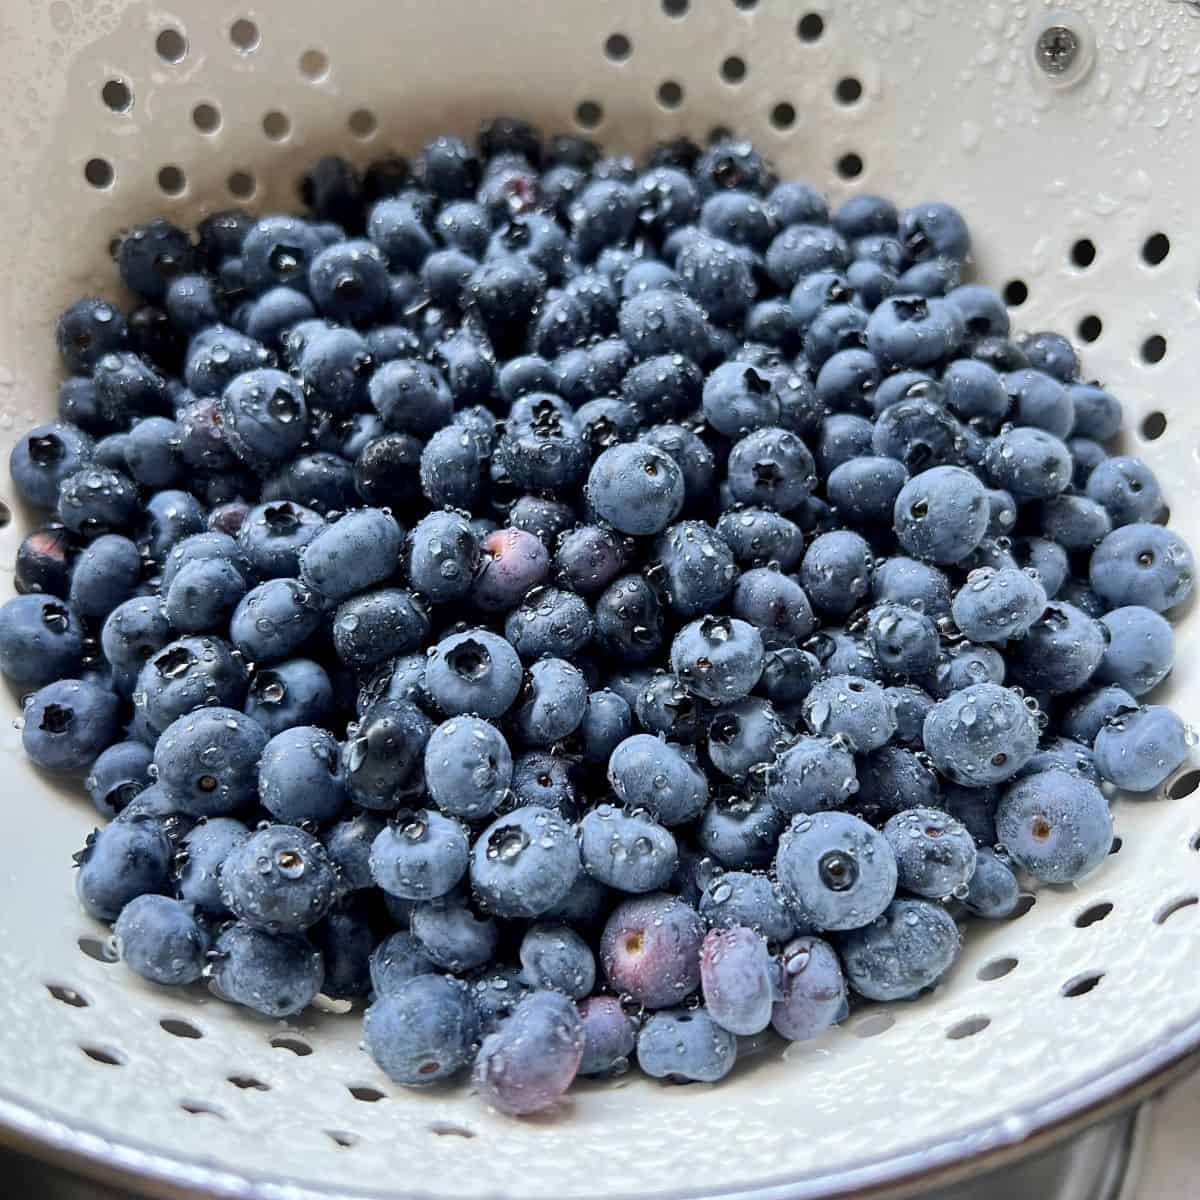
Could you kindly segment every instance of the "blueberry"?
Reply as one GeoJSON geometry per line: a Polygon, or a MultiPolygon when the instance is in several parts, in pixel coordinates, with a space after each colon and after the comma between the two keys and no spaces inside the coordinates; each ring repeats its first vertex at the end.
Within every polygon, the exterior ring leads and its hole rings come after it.
{"type": "Polygon", "coordinates": [[[372,1057],[392,1080],[410,1087],[430,1085],[451,1077],[470,1062],[477,1027],[477,1017],[467,989],[460,981],[433,974],[420,974],[379,995],[367,1010],[364,1022],[365,1045],[372,1057]]]}
{"type": "Polygon", "coordinates": [[[496,531],[482,540],[482,566],[473,583],[472,597],[476,606],[485,611],[499,612],[515,607],[526,593],[544,581],[549,571],[549,555],[545,547],[536,536],[522,530],[509,528],[496,531]]]}
{"type": "Polygon", "coordinates": [[[264,663],[280,662],[296,653],[321,624],[323,611],[319,599],[309,587],[297,580],[280,578],[268,580],[249,591],[238,604],[230,623],[230,636],[235,646],[250,661],[264,663]]]}
{"type": "Polygon", "coordinates": [[[560,992],[578,1001],[590,994],[595,984],[596,966],[592,952],[582,937],[568,926],[543,923],[531,926],[522,938],[519,953],[523,977],[532,989],[560,992]]]}
{"type": "Polygon", "coordinates": [[[1000,652],[992,647],[964,641],[956,644],[940,658],[934,671],[925,681],[931,693],[940,700],[948,697],[954,693],[981,683],[1001,684],[1005,682],[1006,672],[1006,662],[1000,652]]]}
{"type": "Polygon", "coordinates": [[[1093,746],[1096,767],[1102,778],[1127,791],[1149,792],[1159,787],[1187,758],[1190,752],[1190,736],[1182,720],[1165,706],[1149,705],[1130,712],[1122,710],[1117,713],[1097,732],[1093,746]]]}
{"type": "Polygon", "coordinates": [[[479,159],[471,148],[462,139],[452,136],[439,136],[425,146],[416,164],[416,175],[425,187],[443,200],[452,200],[472,195],[479,182],[481,170],[479,159]]]}
{"type": "Polygon", "coordinates": [[[783,894],[800,920],[820,929],[855,929],[871,924],[891,903],[897,884],[897,863],[889,843],[866,823],[848,813],[824,812],[813,815],[803,814],[795,818],[780,839],[775,868],[783,894]]]}
{"type": "Polygon", "coordinates": [[[830,501],[845,518],[853,523],[882,524],[890,523],[896,498],[908,479],[908,473],[903,464],[893,458],[866,455],[850,459],[838,465],[829,473],[826,483],[830,501]]]}
{"type": "Polygon", "coordinates": [[[1024,686],[1035,691],[1055,693],[1074,691],[1085,685],[1099,667],[1106,648],[1106,627],[1072,605],[1057,600],[1049,603],[1021,640],[1014,646],[1010,661],[1014,674],[1024,686]]]}
{"type": "Polygon", "coordinates": [[[165,728],[155,748],[155,764],[158,782],[179,810],[196,817],[229,815],[252,801],[257,795],[257,764],[267,742],[266,732],[246,715],[231,708],[206,707],[181,716],[165,728]]]}
{"type": "Polygon", "coordinates": [[[1094,676],[1096,682],[1117,685],[1138,698],[1150,691],[1168,675],[1174,663],[1174,636],[1170,626],[1159,614],[1143,606],[1135,605],[1113,609],[1099,619],[1107,632],[1103,656],[1094,676]]]}
{"type": "Polygon", "coordinates": [[[735,508],[723,513],[717,523],[716,533],[729,547],[738,563],[744,566],[760,566],[775,562],[784,570],[792,570],[799,564],[804,548],[804,535],[795,523],[782,515],[765,508],[735,508]]]}
{"type": "Polygon", "coordinates": [[[875,606],[869,613],[868,631],[876,658],[889,678],[923,677],[934,667],[939,651],[938,628],[928,616],[903,604],[892,603],[875,606]]]}
{"type": "Polygon", "coordinates": [[[674,872],[678,858],[676,841],[668,831],[641,812],[629,813],[607,804],[602,804],[586,815],[580,825],[580,850],[583,867],[590,875],[618,891],[633,893],[653,892],[665,886],[674,872]]]}
{"type": "Polygon", "coordinates": [[[333,642],[336,653],[342,661],[360,670],[371,667],[406,652],[415,650],[427,640],[430,628],[429,613],[421,598],[406,590],[390,588],[363,593],[346,600],[337,608],[332,621],[333,642]]]}
{"type": "Polygon", "coordinates": [[[986,531],[989,513],[986,495],[977,478],[964,468],[939,465],[916,475],[900,491],[894,504],[894,528],[901,546],[914,557],[942,564],[959,562],[978,546],[986,531]]]}
{"type": "Polygon", "coordinates": [[[22,745],[27,756],[39,767],[46,770],[80,770],[90,766],[102,752],[119,739],[121,702],[113,692],[95,683],[84,680],[65,678],[43,686],[25,704],[22,719],[22,745]]]}
{"type": "Polygon", "coordinates": [[[144,524],[138,539],[138,547],[144,558],[156,564],[161,563],[177,543],[206,529],[205,511],[195,497],[188,492],[177,490],[163,490],[153,494],[146,503],[144,524]]]}
{"type": "Polygon", "coordinates": [[[116,742],[99,755],[89,770],[85,783],[89,797],[99,813],[107,819],[112,819],[130,804],[138,794],[147,788],[151,782],[149,770],[153,752],[139,741],[116,742]]]}
{"type": "Polygon", "coordinates": [[[178,896],[207,916],[225,917],[229,912],[220,893],[220,869],[235,847],[250,837],[250,832],[242,823],[231,818],[212,818],[200,822],[183,837],[179,853],[175,859],[178,896]]]}
{"type": "Polygon", "coordinates": [[[1036,573],[1009,568],[980,568],[972,572],[954,599],[952,609],[955,622],[967,637],[977,642],[999,643],[1023,636],[1042,615],[1046,606],[1046,593],[1036,573]]]}
{"type": "Polygon", "coordinates": [[[16,553],[14,579],[16,591],[21,594],[41,593],[62,598],[67,595],[69,586],[69,566],[68,555],[72,548],[70,536],[61,524],[54,523],[34,530],[23,539],[16,553]]]}
{"type": "Polygon", "coordinates": [[[713,610],[729,595],[737,576],[732,553],[728,546],[710,526],[700,521],[683,521],[667,529],[655,543],[654,553],[662,568],[667,602],[676,613],[685,618],[694,618],[713,610]]]}
{"type": "Polygon", "coordinates": [[[877,749],[890,739],[896,728],[895,714],[882,687],[873,681],[850,675],[833,675],[815,684],[802,704],[804,720],[813,734],[830,737],[841,736],[858,752],[863,753],[877,749]]]}
{"type": "Polygon", "coordinates": [[[104,299],[86,298],[77,301],[65,310],[58,319],[56,330],[56,341],[61,359],[68,370],[77,374],[84,374],[91,370],[104,355],[124,350],[128,343],[128,327],[124,314],[104,299]]]}
{"type": "Polygon", "coordinates": [[[1092,589],[1112,608],[1140,604],[1159,612],[1163,612],[1181,603],[1191,594],[1195,571],[1192,555],[1185,542],[1172,530],[1153,524],[1133,523],[1116,528],[1101,542],[1092,555],[1089,572],[1092,589]]]}
{"type": "Polygon", "coordinates": [[[482,966],[495,957],[498,938],[496,923],[490,917],[480,918],[454,893],[412,907],[411,928],[421,950],[438,968],[458,973],[482,966]]]}
{"type": "Polygon", "coordinates": [[[402,812],[376,836],[370,855],[370,870],[375,883],[390,895],[410,900],[429,900],[445,895],[453,889],[466,873],[469,849],[467,833],[458,821],[428,809],[417,812],[402,812]]]}
{"type": "Polygon", "coordinates": [[[827,942],[811,936],[802,936],[785,945],[780,958],[780,993],[772,1007],[771,1024],[774,1030],[789,1041],[806,1041],[816,1037],[844,1019],[849,1012],[846,984],[837,954],[827,942]]]}
{"type": "Polygon", "coordinates": [[[522,669],[516,652],[507,641],[488,631],[480,629],[452,635],[439,642],[430,656],[426,670],[426,686],[431,697],[440,709],[449,715],[472,713],[485,718],[499,718],[509,709],[521,689],[522,669]]]}
{"type": "Polygon", "coordinates": [[[124,695],[132,693],[145,661],[167,645],[173,637],[173,630],[159,602],[144,598],[133,598],[117,606],[105,621],[101,631],[101,646],[106,660],[113,670],[115,687],[124,695]]]}
{"type": "Polygon", "coordinates": [[[1064,586],[1069,573],[1069,562],[1065,550],[1056,543],[1040,537],[1024,537],[1016,540],[1013,545],[1014,556],[1026,569],[1035,572],[1049,598],[1054,598],[1064,586]]]}
{"type": "Polygon", "coordinates": [[[704,415],[713,428],[727,437],[736,437],[753,430],[776,425],[781,417],[780,398],[771,375],[746,362],[731,361],[721,364],[710,373],[703,386],[702,399],[704,415]]]}
{"type": "Polygon", "coordinates": [[[300,552],[300,576],[308,585],[330,600],[342,600],[387,578],[396,567],[403,540],[402,532],[395,521],[386,511],[375,508],[364,508],[348,514],[319,532],[300,552]]]}
{"type": "Polygon", "coordinates": [[[705,937],[701,953],[701,977],[704,999],[708,1014],[717,1025],[731,1033],[746,1035],[760,1033],[771,1021],[774,996],[771,962],[764,939],[751,929],[736,926],[726,929],[712,929],[705,937]]]}
{"type": "Polygon", "coordinates": [[[579,851],[570,826],[554,812],[540,807],[527,807],[497,818],[479,834],[472,849],[470,871],[472,887],[486,908],[500,917],[537,917],[557,903],[567,894],[581,870],[579,851]]]}
{"type": "Polygon", "coordinates": [[[653,1077],[682,1082],[717,1082],[732,1070],[737,1055],[737,1042],[735,1036],[717,1024],[703,1008],[691,1009],[677,1009],[654,1013],[643,1026],[638,1036],[637,1048],[639,1065],[643,1072],[653,1077]]]}
{"type": "Polygon", "coordinates": [[[94,466],[86,466],[62,478],[59,486],[57,511],[59,519],[68,530],[89,538],[130,528],[137,518],[139,507],[136,489],[132,481],[121,471],[94,466]]]}
{"type": "Polygon", "coordinates": [[[883,832],[896,858],[899,888],[916,895],[935,899],[949,896],[966,887],[974,874],[977,856],[974,841],[965,826],[945,813],[933,808],[910,808],[889,818],[883,832]]]}
{"type": "Polygon", "coordinates": [[[317,663],[309,659],[295,658],[256,671],[250,685],[243,710],[272,737],[295,726],[321,725],[331,717],[334,706],[333,689],[325,670],[317,663]]]}
{"type": "Polygon", "coordinates": [[[722,617],[708,617],[684,627],[676,637],[671,649],[671,664],[676,674],[689,690],[705,699],[718,703],[731,703],[747,695],[757,683],[763,669],[764,659],[762,640],[757,630],[744,621],[722,617]]]}
{"type": "Polygon", "coordinates": [[[1107,801],[1096,785],[1078,775],[1060,770],[1052,770],[1023,778],[1008,788],[1001,798],[996,811],[996,833],[1015,864],[1045,883],[1071,883],[1094,871],[1108,856],[1112,841],[1112,823],[1107,801]]]}
{"type": "Polygon", "coordinates": [[[150,300],[161,300],[170,282],[179,275],[187,273],[192,263],[192,248],[188,234],[161,218],[155,218],[146,224],[134,228],[122,237],[116,250],[116,257],[122,280],[131,290],[150,300]]]}
{"type": "Polygon", "coordinates": [[[630,809],[644,809],[662,824],[670,827],[689,821],[699,815],[708,799],[707,779],[692,757],[678,746],[647,734],[636,734],[627,738],[614,749],[608,763],[608,780],[616,796],[630,809]]]}
{"type": "Polygon", "coordinates": [[[753,504],[779,512],[787,512],[795,508],[811,491],[816,481],[815,466],[812,455],[799,437],[788,430],[769,427],[757,429],[734,444],[728,460],[728,482],[732,498],[740,503],[753,504]]]}
{"type": "Polygon", "coordinates": [[[854,757],[843,739],[802,736],[781,752],[766,772],[767,794],[772,804],[785,816],[817,813],[827,809],[841,807],[859,787],[854,757]]]}
{"type": "Polygon", "coordinates": [[[865,998],[884,1002],[910,998],[935,983],[954,963],[960,947],[960,936],[953,920],[943,908],[929,901],[897,898],[874,923],[842,935],[838,940],[845,975],[852,989],[865,998]]]}
{"type": "Polygon", "coordinates": [[[299,825],[308,822],[323,824],[335,818],[342,809],[346,797],[345,784],[340,771],[338,742],[328,731],[310,726],[295,726],[275,735],[264,747],[258,766],[258,792],[262,805],[280,822],[299,825]]]}
{"type": "Polygon", "coordinates": [[[409,931],[399,931],[390,935],[377,945],[371,953],[369,963],[370,980],[373,991],[380,997],[396,991],[411,979],[435,973],[434,964],[420,947],[419,943],[409,931]]]}
{"type": "Polygon", "coordinates": [[[424,764],[425,780],[431,797],[441,810],[451,816],[469,820],[477,820],[494,812],[507,795],[512,778],[513,761],[506,739],[497,728],[479,717],[452,717],[436,728],[426,744],[424,764]]]}
{"type": "Polygon", "coordinates": [[[788,734],[786,727],[769,702],[756,697],[750,697],[724,708],[713,717],[708,730],[708,752],[713,765],[725,775],[740,781],[756,768],[773,760],[780,747],[785,744],[788,734]]]}
{"type": "Polygon", "coordinates": [[[13,597],[0,608],[0,670],[9,681],[19,685],[41,687],[63,678],[76,675],[82,666],[84,633],[77,616],[61,601],[55,597],[32,593],[13,597]]]}
{"type": "Polygon", "coordinates": [[[1115,456],[1100,463],[1086,479],[1086,496],[1102,505],[1109,514],[1115,527],[1156,520],[1163,508],[1163,499],[1160,486],[1152,471],[1141,460],[1131,457],[1115,456]]]}
{"type": "Polygon", "coordinates": [[[715,321],[729,322],[741,318],[753,300],[756,289],[750,264],[739,248],[720,238],[698,232],[683,245],[675,261],[675,268],[684,291],[715,321]]]}
{"type": "Polygon", "coordinates": [[[615,1077],[625,1071],[634,1052],[637,1040],[637,1027],[632,1018],[625,1013],[617,996],[592,995],[586,998],[578,1006],[583,1038],[583,1050],[578,1072],[580,1076],[615,1077]]]}
{"type": "Polygon", "coordinates": [[[909,683],[885,688],[896,714],[897,728],[894,739],[902,745],[911,748],[920,748],[923,744],[923,726],[925,717],[936,701],[920,686],[909,683]]]}
{"type": "Polygon", "coordinates": [[[1016,908],[1020,894],[1018,882],[1006,857],[1002,857],[989,848],[985,847],[978,851],[976,867],[968,885],[968,892],[963,902],[965,906],[973,915],[987,919],[1002,919],[1012,915],[1016,908]]]}
{"type": "Polygon", "coordinates": [[[704,934],[703,924],[695,910],[677,898],[663,893],[657,893],[621,902],[609,917],[600,944],[600,959],[610,986],[621,995],[627,995],[648,1008],[666,1008],[682,1002],[699,987],[700,979],[699,956],[704,934]]]}
{"type": "Polygon", "coordinates": [[[709,927],[715,929],[750,928],[771,942],[783,942],[795,931],[795,921],[777,888],[764,873],[732,870],[719,874],[706,885],[699,899],[699,911],[709,927]]]}
{"type": "MultiPolygon", "coordinates": [[[[199,332],[189,343],[183,375],[188,390],[198,398],[219,397],[233,380],[244,373],[270,367],[273,361],[271,353],[259,342],[234,329],[224,325],[213,325],[199,332]]],[[[117,382],[121,377],[117,373],[111,382],[116,386],[122,386],[117,382]]]]}
{"type": "Polygon", "coordinates": [[[224,928],[215,942],[213,982],[219,994],[231,1001],[276,1019],[297,1015],[309,1005],[320,991],[325,976],[321,954],[302,936],[291,934],[275,935],[238,922],[224,928]]]}
{"type": "Polygon", "coordinates": [[[716,798],[706,807],[696,836],[701,847],[723,866],[736,869],[766,866],[771,862],[784,819],[763,795],[734,793],[716,798]]]}
{"type": "Polygon", "coordinates": [[[1000,782],[1015,775],[1036,750],[1039,730],[1035,716],[1014,691],[991,683],[979,683],[959,690],[937,704],[926,717],[924,729],[925,748],[939,771],[950,780],[968,787],[981,787],[1000,782]]]}
{"type": "Polygon", "coordinates": [[[928,298],[918,295],[900,295],[886,298],[872,313],[866,327],[867,345],[881,361],[901,367],[920,367],[932,365],[945,358],[957,348],[964,336],[964,323],[960,310],[949,301],[935,297],[928,298]]]}
{"type": "Polygon", "coordinates": [[[1037,499],[1046,500],[1064,491],[1071,481],[1071,453],[1061,439],[1043,429],[1018,426],[999,434],[988,447],[983,460],[984,471],[992,486],[1006,490],[1019,502],[1037,499]]]}
{"type": "Polygon", "coordinates": [[[1106,510],[1096,502],[1084,496],[1062,494],[1046,502],[1042,510],[1042,530],[1046,537],[1057,542],[1070,552],[1090,552],[1112,529],[1111,520],[1106,510]]]}
{"type": "Polygon", "coordinates": [[[859,789],[854,803],[861,813],[869,813],[872,817],[921,807],[940,808],[942,802],[939,780],[926,755],[896,745],[888,745],[859,758],[857,766],[859,789]]]}
{"type": "Polygon", "coordinates": [[[388,812],[396,808],[407,791],[413,790],[420,779],[420,767],[425,747],[432,730],[432,724],[422,711],[409,701],[385,698],[377,701],[364,713],[356,728],[349,731],[342,750],[342,768],[353,801],[363,807],[388,812]]]}
{"type": "Polygon", "coordinates": [[[72,424],[53,423],[36,427],[21,437],[11,451],[9,465],[14,484],[23,499],[34,506],[53,509],[58,501],[60,485],[91,462],[94,446],[92,438],[72,424]]]}
{"type": "Polygon", "coordinates": [[[513,712],[514,726],[526,744],[532,746],[549,746],[569,736],[582,722],[587,702],[587,685],[582,673],[569,662],[558,658],[544,658],[534,663],[528,673],[525,688],[513,712]]]}
{"type": "Polygon", "coordinates": [[[76,893],[85,911],[98,920],[114,921],[129,902],[140,896],[167,892],[173,848],[156,820],[148,816],[135,816],[112,824],[91,834],[83,851],[77,857],[76,893]]]}
{"type": "Polygon", "coordinates": [[[815,607],[831,613],[841,614],[850,612],[870,590],[874,560],[869,545],[858,535],[846,529],[822,534],[812,541],[805,554],[800,571],[800,579],[805,591],[815,607]]]}
{"type": "Polygon", "coordinates": [[[117,950],[121,958],[132,970],[149,981],[164,985],[181,985],[198,981],[205,967],[209,942],[207,932],[197,921],[192,906],[166,896],[146,894],[136,897],[122,909],[114,928],[117,950]]]}
{"type": "Polygon", "coordinates": [[[250,510],[238,532],[238,544],[253,570],[259,575],[266,578],[298,576],[301,551],[327,527],[324,520],[317,512],[287,500],[282,500],[260,505],[250,510]]]}
{"type": "Polygon", "coordinates": [[[297,933],[320,920],[333,903],[336,889],[336,876],[323,845],[301,829],[287,825],[267,825],[233,848],[222,867],[220,876],[221,892],[224,903],[240,920],[253,927],[271,933],[297,933]]]}
{"type": "Polygon", "coordinates": [[[374,882],[369,869],[369,856],[374,840],[385,826],[384,817],[369,811],[357,811],[354,816],[336,822],[325,829],[322,836],[329,860],[336,872],[340,892],[344,893],[374,887],[374,882]]]}
{"type": "Polygon", "coordinates": [[[632,714],[629,704],[618,694],[609,688],[590,692],[579,732],[583,740],[584,755],[588,760],[597,763],[606,763],[615,747],[632,733],[632,714]]]}
{"type": "MultiPolygon", "coordinates": [[[[344,415],[366,404],[376,361],[369,344],[360,333],[348,329],[327,327],[314,330],[303,342],[296,364],[297,369],[306,391],[315,405],[335,414],[344,415]]],[[[291,345],[298,346],[293,332],[291,345]]]]}

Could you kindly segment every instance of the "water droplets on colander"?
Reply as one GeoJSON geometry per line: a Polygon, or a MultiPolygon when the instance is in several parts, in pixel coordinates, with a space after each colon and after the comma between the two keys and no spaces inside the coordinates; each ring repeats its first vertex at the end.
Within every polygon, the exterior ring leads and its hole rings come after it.
{"type": "MultiPolygon", "coordinates": [[[[961,5],[950,0],[621,0],[553,5],[290,0],[67,3],[13,6],[0,47],[0,122],[8,162],[0,213],[8,301],[0,317],[0,439],[4,448],[54,402],[53,318],[65,303],[88,289],[116,296],[105,248],[118,228],[161,211],[184,224],[228,204],[292,208],[299,171],[333,148],[361,163],[504,111],[528,117],[549,131],[578,129],[631,154],[664,137],[724,130],[754,139],[784,176],[804,178],[838,197],[875,189],[906,203],[941,197],[961,206],[973,226],[977,277],[1002,290],[1018,328],[1055,328],[1076,338],[1088,377],[1102,377],[1127,406],[1127,443],[1160,474],[1180,532],[1200,545],[1200,519],[1188,501],[1200,456],[1192,349],[1200,338],[1200,234],[1194,211],[1200,19],[1187,0],[1081,0],[1067,16],[1039,3],[961,5]]],[[[317,1195],[366,1193],[551,1197],[707,1195],[786,1184],[789,1197],[850,1189],[868,1164],[883,1177],[921,1169],[911,1151],[935,1145],[926,1165],[1034,1132],[1053,1096],[1100,1098],[1200,1039],[1194,963],[1200,912],[1200,771],[1186,770],[1157,802],[1117,802],[1115,854],[1084,885],[1025,894],[1016,920],[973,930],[950,981],[919,1003],[865,1007],[815,1045],[766,1046],[720,1088],[669,1089],[635,1077],[579,1087],[560,1116],[515,1123],[491,1114],[464,1088],[418,1095],[394,1087],[358,1048],[358,1020],[315,1010],[288,1024],[255,1019],[206,995],[156,989],[114,964],[107,932],[83,918],[70,891],[69,856],[92,822],[75,790],[31,773],[7,724],[9,836],[0,857],[0,1062],[0,1119],[44,1141],[188,1185],[258,1195],[257,1181],[293,1179],[317,1195]]],[[[1167,698],[1194,722],[1200,720],[1200,645],[1184,633],[1167,698]]],[[[29,520],[22,512],[0,532],[0,561],[10,562],[29,520]]]]}

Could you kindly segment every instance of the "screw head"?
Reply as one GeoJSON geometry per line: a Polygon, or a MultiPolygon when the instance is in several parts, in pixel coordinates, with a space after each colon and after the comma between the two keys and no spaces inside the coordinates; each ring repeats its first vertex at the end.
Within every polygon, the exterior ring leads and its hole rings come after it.
{"type": "Polygon", "coordinates": [[[1081,48],[1080,38],[1075,31],[1066,26],[1056,24],[1046,28],[1039,36],[1035,48],[1036,60],[1043,71],[1052,76],[1060,76],[1068,72],[1075,63],[1081,48]]]}

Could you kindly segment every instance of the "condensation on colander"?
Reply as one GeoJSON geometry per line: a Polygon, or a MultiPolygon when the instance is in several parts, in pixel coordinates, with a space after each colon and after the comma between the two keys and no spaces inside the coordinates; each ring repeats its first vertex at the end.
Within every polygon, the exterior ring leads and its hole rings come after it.
{"type": "MultiPolygon", "coordinates": [[[[8,11],[0,54],[0,137],[8,168],[0,200],[0,450],[54,405],[53,316],[84,289],[117,296],[105,248],[118,227],[161,211],[186,224],[217,206],[293,207],[299,170],[333,148],[361,162],[504,111],[531,117],[549,130],[578,128],[633,154],[662,137],[724,129],[757,141],[783,174],[808,179],[837,197],[875,189],[906,202],[945,197],[969,214],[976,240],[976,276],[1003,291],[1019,328],[1056,328],[1077,337],[1087,375],[1102,378],[1126,403],[1128,444],[1160,473],[1179,530],[1200,546],[1200,514],[1190,500],[1199,464],[1200,416],[1193,395],[1200,315],[1200,232],[1194,216],[1200,6],[1180,0],[960,4],[950,0],[611,0],[607,3],[380,2],[35,0],[8,11]],[[1071,25],[1090,54],[1078,76],[1056,81],[1038,67],[1037,38],[1054,22],[1071,25]]],[[[866,1008],[816,1044],[767,1045],[721,1087],[666,1088],[634,1077],[578,1088],[560,1115],[516,1123],[492,1115],[465,1089],[414,1095],[392,1086],[358,1048],[358,1020],[317,1012],[286,1025],[257,1020],[197,992],[158,991],[113,963],[106,931],[84,919],[71,895],[70,856],[92,821],[74,790],[34,775],[21,758],[15,727],[1,729],[8,818],[0,868],[0,1091],[6,1099],[179,1158],[335,1190],[568,1197],[711,1193],[849,1167],[994,1123],[1013,1139],[1029,1130],[1013,1113],[1137,1055],[1200,1016],[1194,969],[1200,925],[1200,773],[1186,770],[1161,800],[1117,803],[1118,852],[1084,885],[1027,895],[1018,920],[972,931],[951,981],[918,1003],[866,1008]]],[[[1185,623],[1168,700],[1200,725],[1200,647],[1185,623]]],[[[0,534],[0,563],[9,563],[28,519],[21,512],[0,534]]]]}

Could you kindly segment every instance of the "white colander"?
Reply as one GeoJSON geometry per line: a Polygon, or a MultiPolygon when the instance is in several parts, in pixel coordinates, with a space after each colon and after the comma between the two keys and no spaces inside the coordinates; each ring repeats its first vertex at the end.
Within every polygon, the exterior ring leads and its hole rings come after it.
{"type": "MultiPolygon", "coordinates": [[[[117,287],[106,247],[117,228],[161,212],[184,224],[236,201],[260,209],[294,207],[297,173],[331,149],[363,161],[510,112],[552,131],[584,127],[611,148],[638,153],[660,138],[724,127],[757,142],[784,176],[808,179],[837,199],[865,187],[909,203],[939,197],[961,206],[974,228],[977,277],[1006,291],[1017,326],[1079,332],[1086,374],[1104,379],[1126,404],[1129,445],[1159,472],[1179,531],[1200,547],[1198,370],[1200,257],[1200,4],[1169,0],[1081,0],[1069,11],[1007,0],[260,0],[3,0],[0,29],[0,448],[55,409],[54,315],[75,296],[117,287]]],[[[1160,800],[1115,803],[1120,850],[1081,887],[1043,889],[1020,920],[973,927],[949,981],[919,1002],[867,1009],[812,1045],[768,1045],[719,1087],[667,1088],[631,1075],[613,1084],[578,1086],[559,1112],[516,1122],[492,1114],[465,1088],[416,1094],[394,1087],[359,1048],[359,1018],[309,1012],[293,1023],[269,1023],[195,991],[165,991],[143,983],[101,951],[108,932],[82,915],[71,893],[70,855],[94,822],[87,800],[26,766],[15,727],[5,722],[0,855],[0,1122],[6,1139],[160,1194],[295,1198],[365,1195],[534,1198],[892,1195],[1022,1153],[1162,1081],[1200,1046],[1200,773],[1184,773],[1160,800]]],[[[1185,623],[1166,700],[1200,724],[1200,645],[1185,623]]],[[[4,572],[32,516],[18,511],[0,537],[4,572]]]]}

